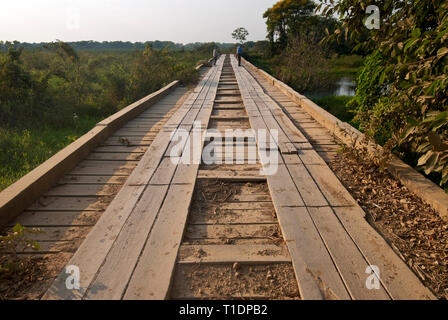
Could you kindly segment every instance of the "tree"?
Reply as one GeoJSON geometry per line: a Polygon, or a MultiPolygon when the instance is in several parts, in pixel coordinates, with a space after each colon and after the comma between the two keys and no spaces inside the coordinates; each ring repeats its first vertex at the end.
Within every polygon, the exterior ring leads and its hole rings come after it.
{"type": "Polygon", "coordinates": [[[241,27],[237,29],[232,33],[232,37],[236,40],[242,44],[244,43],[249,35],[249,33],[245,28],[241,27]]]}
{"type": "Polygon", "coordinates": [[[363,23],[369,15],[368,5],[371,1],[347,0],[324,0],[321,5],[326,16],[340,15],[343,24],[329,38],[345,38],[348,34],[358,43],[358,47],[365,47],[372,52],[359,79],[357,93],[352,103],[357,113],[357,117],[362,129],[379,141],[391,147],[399,147],[401,152],[409,158],[416,158],[415,163],[423,168],[428,175],[432,173],[439,176],[442,185],[448,183],[448,149],[446,145],[448,137],[448,2],[444,0],[421,0],[407,1],[385,0],[373,2],[380,9],[381,19],[380,29],[373,29],[369,31],[363,23]],[[358,36],[367,30],[369,34],[368,41],[360,42],[358,36]]]}
{"type": "Polygon", "coordinates": [[[297,37],[303,31],[304,27],[303,27],[314,13],[316,6],[312,0],[282,0],[277,2],[274,6],[270,8],[264,13],[263,18],[267,19],[266,23],[268,31],[268,38],[273,48],[276,42],[280,49],[286,48],[289,36],[297,37]]]}

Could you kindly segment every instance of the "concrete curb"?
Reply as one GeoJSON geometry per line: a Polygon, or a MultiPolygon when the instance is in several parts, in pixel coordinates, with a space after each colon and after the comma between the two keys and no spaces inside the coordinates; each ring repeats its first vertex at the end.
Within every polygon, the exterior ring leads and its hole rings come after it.
{"type": "MultiPolygon", "coordinates": [[[[0,193],[0,226],[4,226],[19,215],[27,208],[35,202],[62,178],[62,176],[74,168],[84,159],[89,155],[91,151],[103,142],[122,126],[156,103],[171,92],[180,84],[177,79],[163,88],[126,107],[110,117],[100,122],[89,132],[77,140],[60,151],[55,155],[0,193]]],[[[204,65],[198,65],[195,69],[200,70],[204,65]]]]}
{"type": "MultiPolygon", "coordinates": [[[[368,140],[365,135],[357,130],[347,123],[341,121],[317,105],[306,97],[301,95],[285,84],[272,76],[243,59],[244,64],[249,68],[260,74],[281,91],[302,107],[317,121],[345,144],[367,153],[372,157],[376,159],[381,159],[383,154],[382,147],[368,140]]],[[[433,208],[446,221],[448,221],[448,195],[445,191],[411,167],[397,157],[393,155],[388,164],[388,171],[412,192],[433,208]]]]}

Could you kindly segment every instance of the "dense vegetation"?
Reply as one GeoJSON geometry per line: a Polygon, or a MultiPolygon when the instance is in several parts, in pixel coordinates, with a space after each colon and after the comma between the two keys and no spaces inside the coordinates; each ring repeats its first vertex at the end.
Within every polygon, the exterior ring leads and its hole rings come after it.
{"type": "Polygon", "coordinates": [[[125,51],[78,51],[68,44],[62,42],[58,42],[32,49],[25,49],[9,43],[8,49],[0,52],[0,190],[6,187],[50,157],[62,148],[89,130],[100,120],[116,112],[127,105],[159,89],[175,79],[179,79],[186,84],[194,83],[199,75],[194,68],[198,61],[210,58],[213,44],[205,44],[193,50],[172,50],[168,49],[156,50],[149,44],[142,50],[137,49],[125,51]]]}
{"type": "MultiPolygon", "coordinates": [[[[205,44],[199,42],[193,43],[189,43],[184,45],[170,41],[157,41],[142,42],[104,41],[105,42],[91,41],[86,41],[68,42],[66,43],[76,50],[87,51],[127,51],[136,49],[139,50],[144,50],[148,44],[155,50],[167,49],[172,51],[193,50],[201,47],[205,44]]],[[[30,43],[14,41],[15,42],[4,42],[0,40],[0,50],[7,50],[12,46],[15,48],[20,48],[31,49],[44,48],[50,44],[45,42],[37,43],[30,43]]],[[[222,48],[226,48],[233,47],[235,44],[227,43],[216,43],[216,45],[222,48]]]]}
{"type": "Polygon", "coordinates": [[[386,0],[373,2],[369,1],[351,0],[334,1],[326,0],[323,5],[324,11],[329,17],[335,14],[341,16],[342,25],[330,38],[336,38],[348,32],[356,43],[370,53],[358,81],[357,95],[351,104],[356,113],[356,118],[362,129],[380,143],[398,152],[406,160],[413,165],[423,168],[425,173],[443,186],[447,186],[448,178],[448,107],[448,2],[444,0],[422,0],[406,1],[386,0]],[[381,20],[380,30],[373,29],[369,31],[368,41],[359,38],[359,34],[366,31],[363,20],[366,15],[366,9],[368,4],[375,4],[380,8],[381,20]]]}
{"type": "Polygon", "coordinates": [[[330,86],[340,74],[357,74],[357,88],[354,100],[346,97],[319,99],[318,103],[343,120],[350,122],[388,150],[395,152],[411,165],[422,168],[430,178],[446,187],[448,180],[448,113],[447,108],[448,40],[448,2],[444,0],[426,0],[404,1],[388,0],[378,1],[356,0],[323,0],[318,6],[311,0],[281,0],[265,12],[269,42],[250,44],[248,48],[248,59],[304,94],[330,86]],[[368,29],[364,24],[369,15],[366,11],[369,5],[379,6],[381,18],[380,29],[368,29]]]}
{"type": "MultiPolygon", "coordinates": [[[[246,58],[304,94],[330,88],[343,75],[357,76],[357,91],[353,100],[346,97],[325,97],[314,100],[343,120],[350,122],[388,150],[395,152],[411,165],[421,168],[432,179],[443,186],[448,187],[448,119],[447,100],[448,48],[448,2],[444,0],[380,0],[322,0],[318,6],[312,0],[281,0],[264,12],[267,28],[267,41],[244,42],[246,58]],[[367,17],[366,8],[372,4],[379,6],[381,17],[380,29],[369,30],[364,24],[367,17]]],[[[0,145],[2,152],[0,156],[0,188],[6,186],[91,127],[97,121],[176,78],[182,78],[185,82],[194,81],[195,77],[192,67],[196,61],[210,55],[213,45],[188,44],[184,46],[170,42],[155,41],[148,47],[142,43],[85,41],[77,43],[36,44],[0,43],[0,145]]],[[[218,44],[223,52],[231,52],[232,44],[218,44]]]]}
{"type": "Polygon", "coordinates": [[[264,14],[267,26],[267,41],[255,43],[247,43],[248,59],[252,62],[264,68],[273,75],[302,93],[328,89],[332,87],[336,79],[343,74],[351,74],[358,71],[363,59],[351,54],[356,53],[362,53],[362,51],[353,52],[354,45],[353,41],[344,39],[340,41],[334,40],[322,44],[322,40],[340,26],[340,22],[331,17],[326,17],[315,14],[316,5],[313,1],[303,0],[283,0],[277,2],[273,7],[268,9],[264,14]],[[341,56],[350,54],[349,58],[345,57],[341,59],[341,56]],[[338,68],[334,65],[338,63],[338,68]]]}

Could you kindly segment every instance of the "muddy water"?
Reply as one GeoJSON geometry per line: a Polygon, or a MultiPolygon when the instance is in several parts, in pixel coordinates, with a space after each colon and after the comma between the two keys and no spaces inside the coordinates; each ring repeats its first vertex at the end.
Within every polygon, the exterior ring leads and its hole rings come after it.
{"type": "Polygon", "coordinates": [[[330,90],[319,91],[305,92],[304,95],[311,99],[316,99],[333,96],[337,97],[342,96],[348,96],[352,97],[355,95],[356,83],[354,78],[347,76],[343,76],[338,81],[334,82],[334,84],[330,90]]]}

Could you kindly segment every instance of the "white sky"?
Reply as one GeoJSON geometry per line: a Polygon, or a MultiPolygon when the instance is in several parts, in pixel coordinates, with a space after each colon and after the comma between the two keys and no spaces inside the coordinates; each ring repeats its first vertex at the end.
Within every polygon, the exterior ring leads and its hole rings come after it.
{"type": "Polygon", "coordinates": [[[266,25],[262,16],[266,9],[272,6],[278,0],[94,0],[0,0],[0,40],[6,41],[39,42],[54,41],[58,39],[65,41],[93,40],[100,41],[113,41],[118,40],[135,42],[140,41],[163,40],[183,43],[194,42],[234,42],[231,37],[232,31],[238,27],[246,27],[250,33],[248,40],[264,40],[266,35],[266,25]]]}

